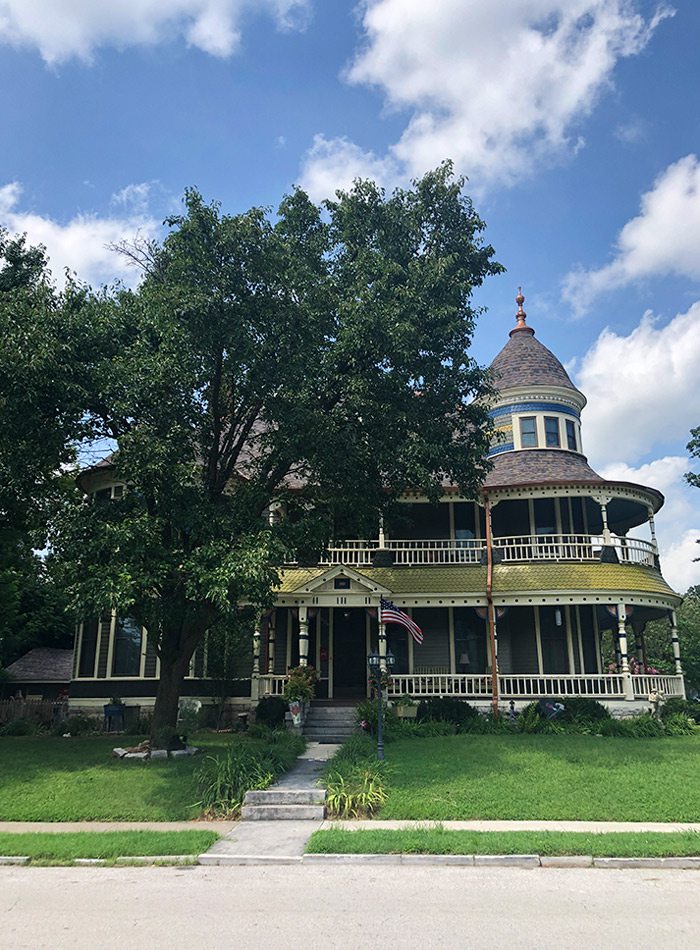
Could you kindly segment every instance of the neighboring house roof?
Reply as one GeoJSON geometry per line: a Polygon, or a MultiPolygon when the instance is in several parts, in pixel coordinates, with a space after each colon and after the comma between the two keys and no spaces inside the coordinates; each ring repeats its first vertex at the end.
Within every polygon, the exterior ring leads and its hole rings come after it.
{"type": "Polygon", "coordinates": [[[7,671],[11,675],[14,682],[53,682],[68,683],[72,675],[72,669],[73,653],[72,649],[46,648],[35,648],[7,667],[7,671]]]}

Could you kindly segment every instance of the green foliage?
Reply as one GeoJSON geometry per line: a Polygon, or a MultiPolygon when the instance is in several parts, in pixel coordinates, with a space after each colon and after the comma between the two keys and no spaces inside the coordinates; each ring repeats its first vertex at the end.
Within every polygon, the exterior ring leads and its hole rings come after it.
{"type": "Polygon", "coordinates": [[[676,713],[667,717],[663,722],[663,727],[666,735],[672,736],[691,735],[695,734],[696,728],[694,720],[687,716],[681,713],[676,713]]]}
{"type": "Polygon", "coordinates": [[[429,720],[448,722],[457,726],[461,726],[480,715],[477,710],[465,701],[450,697],[437,697],[424,700],[420,703],[418,711],[417,718],[422,721],[429,720]]]}
{"type": "Polygon", "coordinates": [[[601,702],[585,697],[565,697],[555,701],[564,704],[564,711],[558,719],[562,722],[570,723],[591,723],[611,718],[608,710],[601,702]]]}
{"type": "Polygon", "coordinates": [[[61,736],[68,734],[74,737],[79,737],[101,732],[103,723],[100,718],[80,713],[73,713],[67,717],[56,721],[51,728],[52,735],[61,736]]]}
{"type": "Polygon", "coordinates": [[[326,788],[326,807],[329,817],[340,818],[358,818],[369,817],[378,811],[386,800],[385,773],[385,764],[376,759],[376,747],[366,736],[356,736],[347,741],[329,763],[324,773],[323,782],[326,788]]]}
{"type": "Polygon", "coordinates": [[[208,849],[219,838],[215,832],[204,830],[172,831],[131,830],[126,831],[92,832],[85,831],[69,832],[44,832],[14,833],[0,832],[0,853],[4,855],[25,855],[30,857],[32,863],[59,865],[68,864],[79,858],[97,858],[109,861],[118,857],[176,855],[197,855],[208,849]]]}
{"type": "MultiPolygon", "coordinates": [[[[700,587],[694,586],[685,593],[683,603],[676,609],[680,653],[687,691],[697,690],[700,694],[700,587]]],[[[670,628],[668,620],[650,621],[646,626],[644,634],[648,664],[666,673],[674,673],[675,666],[670,636],[670,628]]]]}
{"type": "Polygon", "coordinates": [[[693,720],[696,724],[700,724],[700,702],[685,700],[680,697],[671,697],[662,704],[660,712],[661,717],[664,721],[673,716],[680,714],[693,720]]]}
{"type": "Polygon", "coordinates": [[[279,774],[289,769],[305,746],[303,739],[287,732],[277,731],[273,741],[256,739],[240,739],[235,741],[224,756],[207,756],[195,774],[200,796],[197,806],[202,808],[204,815],[212,817],[233,817],[239,814],[246,792],[250,790],[264,789],[270,786],[279,774]]]}
{"type": "Polygon", "coordinates": [[[648,713],[644,713],[638,716],[624,719],[615,719],[611,718],[600,723],[600,735],[605,736],[631,738],[658,738],[664,736],[664,727],[661,722],[648,713]]]}
{"type": "Polygon", "coordinates": [[[41,731],[40,725],[34,721],[27,719],[15,719],[0,727],[0,736],[16,737],[19,736],[31,736],[35,735],[41,731]]]}
{"type": "Polygon", "coordinates": [[[258,704],[255,711],[255,716],[256,724],[267,726],[272,728],[281,727],[284,723],[288,704],[282,697],[276,696],[266,696],[261,699],[258,704]]]}
{"type": "Polygon", "coordinates": [[[313,667],[306,666],[299,666],[290,670],[285,681],[283,695],[287,703],[294,701],[299,701],[303,703],[311,701],[314,695],[317,674],[313,667]]]}

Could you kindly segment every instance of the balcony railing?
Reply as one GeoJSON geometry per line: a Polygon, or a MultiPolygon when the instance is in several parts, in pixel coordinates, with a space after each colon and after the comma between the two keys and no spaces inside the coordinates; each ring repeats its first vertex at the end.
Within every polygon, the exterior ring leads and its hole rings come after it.
{"type": "MultiPolygon", "coordinates": [[[[386,540],[382,548],[377,540],[353,540],[330,548],[320,562],[321,566],[344,565],[360,567],[371,567],[379,554],[390,558],[394,565],[458,565],[482,563],[485,559],[486,543],[480,539],[392,540],[386,540]]],[[[605,541],[600,536],[573,534],[495,537],[492,542],[497,558],[506,563],[541,561],[595,562],[600,560],[605,541]]],[[[608,546],[613,549],[619,563],[654,567],[656,563],[654,546],[648,540],[613,538],[608,546]]]]}

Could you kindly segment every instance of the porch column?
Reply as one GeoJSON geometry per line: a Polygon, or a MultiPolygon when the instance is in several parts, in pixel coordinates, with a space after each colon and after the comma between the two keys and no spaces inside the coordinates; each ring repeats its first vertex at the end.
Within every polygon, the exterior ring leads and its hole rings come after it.
{"type": "Polygon", "coordinates": [[[258,614],[255,619],[253,635],[253,660],[251,690],[251,699],[255,702],[259,697],[260,660],[260,618],[258,614]]]}
{"type": "Polygon", "coordinates": [[[274,675],[275,659],[276,627],[276,612],[273,608],[268,621],[268,636],[267,640],[268,644],[268,675],[274,675]]]}
{"type": "Polygon", "coordinates": [[[380,661],[380,669],[382,672],[386,672],[387,666],[386,662],[387,650],[387,646],[386,627],[385,623],[381,622],[378,625],[378,642],[380,661]]]}
{"type": "Polygon", "coordinates": [[[618,629],[618,641],[620,653],[620,669],[623,679],[623,685],[625,696],[625,700],[630,701],[634,699],[634,692],[629,667],[626,628],[626,623],[627,617],[625,604],[622,603],[617,605],[618,629]]]}
{"type": "Polygon", "coordinates": [[[599,501],[600,505],[602,521],[602,531],[605,545],[610,545],[612,541],[607,518],[607,502],[599,501]]]}
{"type": "Polygon", "coordinates": [[[651,507],[648,510],[651,541],[654,551],[655,555],[658,557],[659,552],[657,538],[655,528],[654,513],[651,507]]]}
{"type": "Polygon", "coordinates": [[[378,535],[378,547],[383,550],[386,546],[386,540],[384,524],[384,519],[381,513],[379,518],[378,535]]]}
{"type": "Polygon", "coordinates": [[[299,609],[299,665],[305,668],[308,664],[308,649],[309,639],[308,616],[308,608],[302,605],[299,609]]]}
{"type": "Polygon", "coordinates": [[[670,611],[671,633],[671,639],[676,675],[682,675],[683,671],[681,663],[678,633],[677,619],[675,611],[670,611]]]}

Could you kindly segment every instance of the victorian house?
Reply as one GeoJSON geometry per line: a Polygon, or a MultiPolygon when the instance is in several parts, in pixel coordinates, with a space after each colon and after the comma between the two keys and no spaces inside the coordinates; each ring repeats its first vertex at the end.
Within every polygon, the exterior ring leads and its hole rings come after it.
{"type": "MultiPolygon", "coordinates": [[[[665,499],[652,487],[602,479],[586,462],[581,416],[586,401],[556,357],[537,338],[527,321],[520,292],[515,326],[491,366],[498,395],[491,408],[496,432],[489,452],[493,466],[477,498],[464,498],[448,483],[438,505],[407,491],[394,522],[382,525],[375,538],[349,540],[327,551],[323,561],[314,566],[285,565],[273,612],[262,618],[252,635],[252,655],[242,657],[228,696],[241,705],[281,693],[288,668],[308,664],[318,670],[317,698],[349,703],[367,695],[367,654],[392,652],[395,660],[390,693],[416,697],[457,696],[482,706],[547,697],[587,696],[630,711],[646,702],[650,692],[685,695],[674,612],[681,599],[665,582],[660,568],[654,520],[665,499]],[[643,630],[648,620],[666,618],[675,659],[675,673],[663,675],[647,671],[643,630]],[[379,622],[382,597],[409,615],[424,633],[420,644],[401,626],[379,622]]],[[[77,705],[96,705],[115,693],[132,704],[152,704],[159,663],[145,632],[127,618],[112,616],[82,626],[76,640],[71,697],[77,705]]],[[[207,702],[215,693],[204,646],[193,659],[186,692],[207,702]]],[[[107,463],[82,475],[84,490],[109,498],[121,491],[107,463]]]]}

